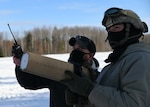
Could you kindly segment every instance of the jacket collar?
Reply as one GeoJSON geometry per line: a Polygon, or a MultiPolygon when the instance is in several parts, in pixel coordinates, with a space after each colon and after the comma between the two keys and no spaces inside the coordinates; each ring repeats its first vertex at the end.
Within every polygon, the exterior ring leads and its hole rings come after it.
{"type": "Polygon", "coordinates": [[[138,52],[145,52],[150,53],[150,46],[149,46],[143,42],[138,42],[140,43],[136,43],[129,45],[122,55],[121,55],[119,59],[120,59],[126,56],[131,53],[138,52]]]}

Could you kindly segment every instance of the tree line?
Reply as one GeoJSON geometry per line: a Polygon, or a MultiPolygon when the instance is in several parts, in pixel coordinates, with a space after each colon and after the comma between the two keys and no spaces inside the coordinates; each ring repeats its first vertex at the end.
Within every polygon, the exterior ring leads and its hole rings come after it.
{"type": "MultiPolygon", "coordinates": [[[[97,51],[110,51],[111,49],[108,43],[105,42],[107,36],[107,32],[103,29],[102,28],[93,26],[94,27],[88,26],[84,26],[63,27],[59,28],[55,26],[56,27],[48,27],[44,26],[40,28],[38,27],[36,27],[31,30],[26,31],[21,35],[17,32],[14,33],[20,38],[16,38],[17,42],[21,45],[22,49],[26,52],[27,51],[39,54],[53,54],[66,53],[71,52],[72,48],[73,47],[69,46],[68,42],[71,37],[78,35],[86,36],[94,41],[97,51]]],[[[0,57],[11,56],[12,46],[14,42],[14,40],[4,39],[5,36],[10,35],[10,34],[3,32],[1,32],[0,35],[0,57]]],[[[145,41],[150,44],[150,34],[146,34],[148,35],[144,36],[144,41],[145,41]]]]}

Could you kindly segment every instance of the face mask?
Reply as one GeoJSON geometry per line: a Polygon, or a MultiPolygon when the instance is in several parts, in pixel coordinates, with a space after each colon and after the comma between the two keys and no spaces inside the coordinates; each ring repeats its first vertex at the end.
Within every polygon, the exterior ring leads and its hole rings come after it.
{"type": "Polygon", "coordinates": [[[75,64],[79,64],[79,65],[83,63],[84,62],[83,57],[85,53],[77,49],[73,50],[70,54],[70,56],[68,62],[75,64]]]}
{"type": "Polygon", "coordinates": [[[108,32],[108,37],[107,38],[109,42],[109,43],[113,50],[118,44],[119,46],[119,42],[125,38],[125,33],[126,35],[125,30],[122,31],[118,32],[108,32]]]}

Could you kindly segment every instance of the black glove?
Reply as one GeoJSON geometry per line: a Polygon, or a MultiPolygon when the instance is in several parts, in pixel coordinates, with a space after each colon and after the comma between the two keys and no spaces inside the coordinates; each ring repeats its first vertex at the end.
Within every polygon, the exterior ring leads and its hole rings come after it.
{"type": "Polygon", "coordinates": [[[13,43],[15,44],[12,46],[12,55],[15,57],[20,59],[22,57],[23,53],[21,46],[18,44],[13,43]]]}
{"type": "Polygon", "coordinates": [[[93,88],[94,87],[94,83],[88,79],[84,77],[85,78],[82,78],[70,71],[65,71],[65,75],[69,76],[71,78],[67,79],[61,80],[61,82],[68,86],[68,87],[71,91],[80,95],[83,96],[87,97],[93,88]]]}
{"type": "Polygon", "coordinates": [[[65,96],[66,104],[71,106],[72,105],[77,104],[77,97],[78,97],[76,93],[71,92],[70,89],[66,89],[65,92],[65,96]]]}
{"type": "Polygon", "coordinates": [[[65,96],[66,104],[70,106],[76,105],[74,106],[77,107],[83,107],[83,105],[87,105],[88,103],[88,98],[77,94],[73,92],[69,89],[66,89],[65,92],[65,96]]]}
{"type": "Polygon", "coordinates": [[[97,78],[99,74],[99,71],[96,69],[94,69],[92,68],[90,63],[86,62],[86,64],[85,62],[83,67],[87,68],[89,73],[89,79],[94,82],[97,78]]]}

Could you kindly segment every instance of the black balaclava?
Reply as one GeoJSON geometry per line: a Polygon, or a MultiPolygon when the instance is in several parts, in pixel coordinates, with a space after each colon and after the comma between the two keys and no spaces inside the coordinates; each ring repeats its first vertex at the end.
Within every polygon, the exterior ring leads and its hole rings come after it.
{"type": "Polygon", "coordinates": [[[134,43],[138,43],[140,41],[138,40],[142,35],[142,31],[138,29],[137,29],[132,25],[130,24],[129,32],[126,31],[126,24],[125,27],[122,31],[118,32],[112,32],[108,33],[108,38],[107,38],[109,41],[110,45],[112,48],[113,50],[114,48],[113,52],[114,53],[111,53],[105,61],[106,63],[111,62],[115,62],[121,55],[126,49],[128,46],[134,43]],[[121,44],[121,43],[118,42],[124,39],[126,40],[121,44]],[[116,45],[115,47],[113,46],[114,44],[112,43],[116,43],[115,46],[116,45]]]}
{"type": "Polygon", "coordinates": [[[112,48],[113,49],[117,48],[120,44],[119,42],[124,39],[126,35],[126,30],[124,26],[124,29],[122,31],[118,32],[108,32],[108,37],[107,38],[109,42],[109,43],[112,48]]]}
{"type": "Polygon", "coordinates": [[[70,56],[68,60],[68,62],[75,64],[80,65],[83,63],[84,63],[84,61],[83,57],[85,53],[77,49],[74,49],[70,54],[70,56]]]}

